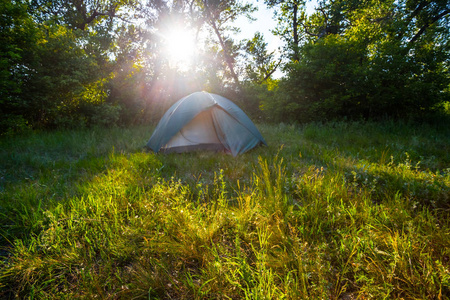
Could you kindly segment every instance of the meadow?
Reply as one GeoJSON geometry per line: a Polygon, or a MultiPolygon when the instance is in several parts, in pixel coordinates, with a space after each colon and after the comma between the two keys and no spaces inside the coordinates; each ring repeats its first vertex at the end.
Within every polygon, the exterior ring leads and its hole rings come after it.
{"type": "Polygon", "coordinates": [[[388,121],[383,122],[339,122],[298,125],[257,125],[268,144],[236,157],[221,153],[204,152],[163,155],[145,151],[143,147],[152,133],[152,127],[107,128],[39,132],[0,138],[0,299],[346,299],[450,299],[450,127],[448,122],[432,125],[388,121]]]}

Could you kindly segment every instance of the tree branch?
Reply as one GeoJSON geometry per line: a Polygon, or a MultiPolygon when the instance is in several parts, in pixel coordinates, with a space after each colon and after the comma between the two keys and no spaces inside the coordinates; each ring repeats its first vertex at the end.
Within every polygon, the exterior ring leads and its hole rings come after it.
{"type": "Polygon", "coordinates": [[[433,24],[445,16],[450,13],[450,10],[444,10],[443,12],[431,19],[431,21],[426,23],[414,36],[409,42],[408,44],[411,44],[415,42],[426,30],[428,28],[433,24]]]}
{"type": "Polygon", "coordinates": [[[304,23],[300,23],[303,27],[304,28],[304,32],[310,36],[318,37],[322,37],[321,36],[320,34],[315,34],[309,31],[308,26],[304,23]]]}
{"type": "Polygon", "coordinates": [[[276,70],[281,63],[282,60],[280,59],[278,62],[270,72],[266,73],[266,76],[258,83],[262,84],[260,83],[264,82],[270,78],[270,77],[276,70]]]}

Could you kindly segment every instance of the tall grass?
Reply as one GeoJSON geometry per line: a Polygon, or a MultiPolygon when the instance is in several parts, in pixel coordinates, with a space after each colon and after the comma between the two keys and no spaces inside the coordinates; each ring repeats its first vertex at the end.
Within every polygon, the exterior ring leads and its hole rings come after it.
{"type": "Polygon", "coordinates": [[[235,158],[224,154],[207,152],[162,155],[141,151],[151,132],[147,127],[105,129],[40,133],[0,141],[0,204],[1,246],[0,297],[7,299],[63,299],[67,298],[144,299],[361,299],[373,298],[444,299],[450,298],[450,231],[449,227],[450,163],[450,127],[411,126],[401,123],[343,123],[292,125],[263,125],[259,126],[269,144],[235,158]]]}

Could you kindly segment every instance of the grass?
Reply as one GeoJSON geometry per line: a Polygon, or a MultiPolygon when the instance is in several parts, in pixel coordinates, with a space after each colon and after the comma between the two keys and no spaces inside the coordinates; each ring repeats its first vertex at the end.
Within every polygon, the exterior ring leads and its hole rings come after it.
{"type": "Polygon", "coordinates": [[[267,299],[448,299],[450,295],[450,126],[410,125],[395,122],[373,123],[340,122],[299,126],[281,124],[258,126],[270,146],[255,149],[238,157],[208,152],[162,155],[141,151],[152,131],[144,127],[34,133],[27,135],[0,139],[0,243],[1,247],[0,298],[11,299],[267,299]]]}

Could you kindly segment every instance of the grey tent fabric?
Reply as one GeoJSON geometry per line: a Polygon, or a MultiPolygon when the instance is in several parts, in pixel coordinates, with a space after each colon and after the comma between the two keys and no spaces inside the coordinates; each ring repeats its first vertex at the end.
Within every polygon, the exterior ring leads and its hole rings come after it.
{"type": "Polygon", "coordinates": [[[264,139],[257,128],[244,112],[236,105],[231,101],[221,96],[205,92],[196,92],[181,99],[168,109],[159,122],[146,146],[156,152],[185,152],[195,150],[211,150],[231,152],[234,156],[247,151],[261,144],[267,145],[264,139]]]}

